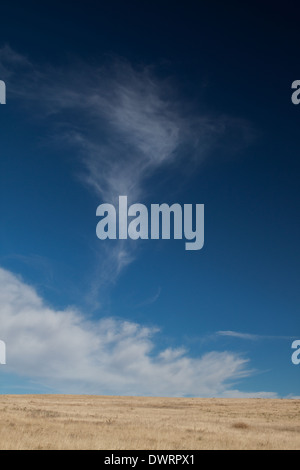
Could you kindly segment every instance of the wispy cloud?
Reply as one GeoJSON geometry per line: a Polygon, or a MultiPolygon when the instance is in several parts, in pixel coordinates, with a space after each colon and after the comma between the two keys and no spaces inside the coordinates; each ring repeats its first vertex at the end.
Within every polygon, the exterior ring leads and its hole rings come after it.
{"type": "Polygon", "coordinates": [[[48,307],[33,288],[7,270],[0,269],[0,309],[1,338],[7,344],[7,363],[6,370],[34,380],[59,392],[72,393],[89,393],[176,396],[192,395],[205,397],[214,396],[236,396],[237,391],[232,389],[230,384],[250,375],[248,368],[248,360],[234,353],[212,351],[200,357],[190,357],[184,348],[169,348],[154,354],[156,329],[147,327],[131,322],[107,318],[96,321],[89,321],[79,312],[72,308],[60,311],[48,307]]]}
{"type": "Polygon", "coordinates": [[[137,305],[136,304],[136,308],[139,308],[151,305],[156,302],[159,298],[161,293],[161,287],[159,287],[156,293],[150,297],[149,297],[141,302],[137,305]]]}
{"type": "Polygon", "coordinates": [[[274,399],[278,398],[278,397],[277,393],[273,392],[253,392],[255,393],[247,392],[242,392],[238,390],[232,390],[224,392],[223,397],[226,398],[237,398],[242,399],[255,398],[274,399]]]}
{"type": "Polygon", "coordinates": [[[251,334],[232,331],[228,330],[230,331],[218,331],[216,334],[219,336],[224,336],[236,338],[244,340],[256,341],[263,340],[291,340],[295,338],[296,337],[290,336],[283,336],[277,335],[279,336],[251,334]]]}
{"type": "MultiPolygon", "coordinates": [[[[168,78],[158,78],[153,66],[134,66],[125,60],[115,59],[104,65],[89,64],[76,60],[64,66],[37,65],[12,49],[7,45],[0,49],[0,73],[7,79],[11,96],[18,97],[19,102],[30,104],[30,112],[39,113],[39,117],[48,118],[55,128],[55,139],[72,147],[82,164],[81,181],[97,195],[100,200],[115,203],[119,195],[127,195],[129,202],[140,202],[154,193],[148,182],[157,170],[164,170],[169,174],[172,168],[186,168],[203,162],[223,137],[234,132],[236,137],[230,141],[246,143],[252,131],[248,123],[226,116],[211,116],[204,112],[192,110],[192,106],[184,100],[168,78]]],[[[134,246],[120,242],[108,254],[106,265],[110,267],[97,276],[98,286],[94,280],[89,297],[96,302],[102,280],[114,282],[125,267],[135,259],[134,246]]]]}
{"type": "Polygon", "coordinates": [[[212,116],[193,111],[168,79],[159,79],[154,72],[154,67],[135,67],[125,60],[115,59],[109,64],[92,66],[82,62],[75,61],[67,66],[54,68],[46,65],[37,65],[13,50],[8,45],[0,49],[0,70],[3,76],[8,78],[10,93],[30,103],[32,113],[34,104],[36,112],[39,107],[45,116],[55,116],[59,136],[75,148],[80,153],[85,171],[81,179],[106,201],[113,201],[119,194],[124,194],[134,201],[145,196],[145,181],[158,169],[183,159],[186,167],[189,156],[199,162],[203,161],[220,137],[234,129],[238,131],[242,142],[248,133],[244,122],[224,116],[220,117],[212,116]]]}

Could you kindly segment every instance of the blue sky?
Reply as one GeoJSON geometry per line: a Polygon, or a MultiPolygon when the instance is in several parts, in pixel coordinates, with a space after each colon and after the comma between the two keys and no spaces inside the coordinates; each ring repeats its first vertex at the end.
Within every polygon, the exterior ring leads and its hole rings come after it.
{"type": "Polygon", "coordinates": [[[21,1],[1,3],[3,21],[0,34],[0,79],[7,83],[7,104],[0,107],[1,138],[0,195],[0,339],[6,342],[8,363],[0,368],[0,393],[80,393],[181,396],[262,397],[299,397],[299,367],[291,363],[291,342],[299,337],[299,137],[300,109],[291,102],[291,83],[300,77],[297,62],[298,25],[292,9],[288,11],[272,5],[272,14],[258,4],[233,2],[228,7],[219,2],[187,2],[175,6],[165,2],[86,2],[82,5],[65,2],[27,2],[26,12],[21,1]],[[131,203],[205,204],[205,245],[201,251],[185,251],[183,240],[99,240],[96,236],[96,207],[103,202],[115,203],[119,195],[127,195],[131,203]]]}

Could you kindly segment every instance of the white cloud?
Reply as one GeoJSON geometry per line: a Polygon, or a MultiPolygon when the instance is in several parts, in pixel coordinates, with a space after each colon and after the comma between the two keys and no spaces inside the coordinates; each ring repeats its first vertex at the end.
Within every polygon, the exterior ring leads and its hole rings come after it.
{"type": "Polygon", "coordinates": [[[61,68],[54,68],[46,65],[38,66],[13,50],[8,45],[0,50],[0,68],[5,76],[10,76],[10,94],[30,103],[31,113],[42,109],[44,117],[55,116],[57,137],[72,146],[80,154],[84,170],[82,180],[93,189],[95,193],[107,202],[114,202],[119,195],[127,195],[132,202],[145,196],[145,181],[158,169],[165,166],[169,169],[171,164],[184,159],[185,167],[196,160],[201,161],[206,157],[218,138],[235,128],[243,135],[245,130],[244,123],[225,117],[213,117],[190,111],[168,80],[158,79],[150,67],[134,67],[125,60],[116,59],[109,65],[91,65],[76,62],[61,68]]]}
{"type": "Polygon", "coordinates": [[[156,293],[150,297],[144,300],[137,305],[136,304],[135,308],[139,308],[143,307],[148,306],[156,302],[159,298],[161,294],[162,289],[159,287],[156,293]]]}
{"type": "MultiPolygon", "coordinates": [[[[9,76],[9,88],[11,96],[16,96],[19,101],[30,104],[30,112],[39,112],[41,117],[55,117],[55,138],[71,146],[80,158],[82,163],[81,181],[93,190],[98,197],[106,202],[116,202],[119,195],[127,195],[129,203],[138,202],[153,193],[146,183],[157,170],[165,169],[169,172],[172,165],[186,168],[192,167],[205,159],[222,136],[234,132],[235,136],[231,139],[230,148],[237,142],[248,141],[250,130],[249,124],[226,116],[218,117],[199,112],[191,111],[191,106],[182,99],[171,84],[169,79],[159,79],[151,67],[135,67],[124,60],[116,59],[105,65],[92,65],[78,61],[59,67],[35,64],[6,45],[0,51],[0,69],[4,78],[9,76]]],[[[111,267],[96,276],[98,283],[94,281],[89,296],[91,303],[98,305],[99,290],[102,286],[100,282],[114,282],[125,267],[135,259],[135,245],[119,243],[107,255],[107,263],[101,257],[101,263],[111,267]]]]}
{"type": "Polygon", "coordinates": [[[230,384],[251,374],[247,368],[248,360],[234,353],[213,351],[196,358],[190,357],[183,348],[169,349],[155,353],[155,336],[157,330],[130,322],[109,318],[97,320],[88,320],[73,308],[60,311],[47,306],[34,289],[10,272],[0,268],[0,336],[7,346],[7,361],[6,370],[36,381],[43,385],[52,387],[59,393],[83,393],[176,396],[192,395],[205,397],[214,396],[236,396],[239,392],[232,390],[230,384]]]}
{"type": "Polygon", "coordinates": [[[265,335],[251,334],[232,331],[228,330],[229,331],[218,331],[216,334],[219,336],[226,336],[240,339],[253,341],[264,340],[291,340],[296,337],[290,336],[279,336],[265,335]]]}
{"type": "Polygon", "coordinates": [[[223,393],[223,397],[226,398],[239,398],[243,399],[254,398],[275,399],[278,398],[278,394],[274,392],[243,392],[236,390],[229,390],[231,391],[226,391],[223,393]]]}
{"type": "Polygon", "coordinates": [[[229,331],[219,331],[218,330],[217,335],[221,336],[225,336],[237,338],[242,339],[255,341],[259,339],[259,335],[250,334],[237,332],[232,331],[228,330],[229,331]]]}

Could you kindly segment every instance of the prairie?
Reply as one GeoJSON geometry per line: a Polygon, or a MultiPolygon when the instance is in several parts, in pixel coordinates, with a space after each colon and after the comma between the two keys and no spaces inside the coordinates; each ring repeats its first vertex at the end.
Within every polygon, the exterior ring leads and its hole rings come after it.
{"type": "Polygon", "coordinates": [[[57,395],[0,395],[0,450],[69,450],[85,449],[124,450],[148,450],[255,449],[274,449],[279,450],[300,449],[300,400],[268,399],[221,399],[136,397],[57,395]]]}

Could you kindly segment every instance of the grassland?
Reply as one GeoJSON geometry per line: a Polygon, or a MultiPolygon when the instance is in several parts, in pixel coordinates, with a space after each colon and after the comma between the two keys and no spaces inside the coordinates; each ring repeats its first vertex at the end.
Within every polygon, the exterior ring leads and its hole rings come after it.
{"type": "Polygon", "coordinates": [[[54,395],[1,395],[0,400],[0,450],[45,449],[65,449],[146,450],[245,449],[300,449],[300,400],[232,399],[165,398],[120,397],[54,395]]]}

